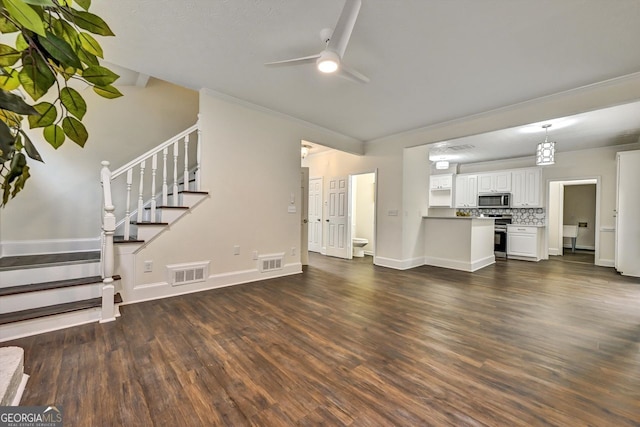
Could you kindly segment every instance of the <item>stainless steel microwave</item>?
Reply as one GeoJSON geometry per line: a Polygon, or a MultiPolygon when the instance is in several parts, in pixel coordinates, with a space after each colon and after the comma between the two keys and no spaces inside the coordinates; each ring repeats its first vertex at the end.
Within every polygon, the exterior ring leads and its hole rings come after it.
{"type": "Polygon", "coordinates": [[[478,208],[510,208],[511,194],[509,193],[488,193],[486,194],[479,194],[478,199],[478,208]]]}

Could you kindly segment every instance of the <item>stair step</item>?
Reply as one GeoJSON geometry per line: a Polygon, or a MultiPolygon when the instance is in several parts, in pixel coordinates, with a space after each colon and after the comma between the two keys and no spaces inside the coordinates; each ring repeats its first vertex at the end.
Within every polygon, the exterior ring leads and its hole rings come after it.
{"type": "Polygon", "coordinates": [[[135,237],[131,236],[128,241],[123,238],[125,237],[120,235],[121,236],[114,236],[114,244],[118,244],[137,243],[144,243],[144,240],[140,240],[135,237]]]}
{"type": "Polygon", "coordinates": [[[15,256],[4,257],[0,258],[0,271],[4,271],[22,269],[47,267],[53,265],[58,265],[62,264],[67,265],[79,264],[89,262],[96,262],[100,260],[100,251],[89,251],[86,252],[56,253],[50,254],[15,256]]]}
{"type": "MultiPolygon", "coordinates": [[[[93,298],[86,300],[78,301],[25,310],[10,313],[0,314],[0,325],[35,319],[55,315],[73,312],[83,310],[102,307],[102,298],[93,298]]],[[[114,303],[118,304],[123,302],[119,292],[114,297],[114,303]]]]}
{"type": "Polygon", "coordinates": [[[143,226],[152,225],[156,225],[165,226],[169,225],[168,223],[164,222],[154,222],[144,221],[140,222],[132,221],[131,224],[134,225],[143,226]]]}
{"type": "MultiPolygon", "coordinates": [[[[187,206],[166,206],[162,205],[164,206],[157,206],[156,209],[170,209],[183,210],[187,210],[190,208],[187,206]]],[[[150,207],[146,207],[145,210],[151,210],[151,208],[150,207]]]]}
{"type": "MultiPolygon", "coordinates": [[[[71,287],[103,282],[102,276],[92,276],[90,277],[85,277],[74,279],[63,280],[28,284],[3,288],[0,288],[0,297],[5,296],[27,293],[71,287]]],[[[120,280],[121,278],[118,274],[112,277],[115,280],[120,280]]]]}

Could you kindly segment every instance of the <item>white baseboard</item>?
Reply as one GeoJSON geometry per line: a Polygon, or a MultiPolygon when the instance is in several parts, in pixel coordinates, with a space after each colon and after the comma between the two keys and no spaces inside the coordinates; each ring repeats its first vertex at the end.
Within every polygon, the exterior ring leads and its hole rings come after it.
{"type": "Polygon", "coordinates": [[[599,266],[608,267],[615,267],[615,260],[603,259],[599,259],[595,260],[595,265],[599,266]]]}
{"type": "MultiPolygon", "coordinates": [[[[595,251],[595,246],[580,245],[576,245],[576,249],[584,250],[588,250],[595,251]]],[[[573,247],[569,244],[565,244],[564,243],[563,248],[567,249],[571,249],[573,247]]]]}
{"type": "Polygon", "coordinates": [[[417,267],[424,265],[424,259],[421,257],[403,260],[396,259],[377,256],[375,256],[374,261],[375,265],[394,269],[401,270],[405,270],[417,267]]]}
{"type": "Polygon", "coordinates": [[[553,256],[557,256],[562,254],[562,253],[559,249],[555,248],[549,248],[548,253],[548,255],[553,256]]]}
{"type": "Polygon", "coordinates": [[[81,252],[90,251],[100,251],[101,239],[97,237],[95,238],[71,239],[26,240],[22,241],[3,241],[1,247],[1,257],[11,256],[36,255],[56,253],[81,252]]]}
{"type": "Polygon", "coordinates": [[[261,272],[257,269],[215,274],[210,275],[206,281],[202,282],[173,287],[167,282],[158,282],[154,283],[137,285],[131,290],[123,290],[123,297],[124,301],[121,305],[129,304],[165,298],[231,286],[302,273],[302,263],[287,264],[280,270],[265,272],[261,272]]]}
{"type": "Polygon", "coordinates": [[[13,400],[10,405],[11,406],[19,406],[27,383],[30,376],[26,374],[23,373],[22,378],[13,400]]]}
{"type": "Polygon", "coordinates": [[[440,267],[469,272],[473,272],[495,263],[495,256],[493,255],[471,262],[453,260],[434,257],[424,257],[424,264],[432,266],[440,267]]]}
{"type": "Polygon", "coordinates": [[[6,324],[0,326],[0,342],[8,341],[20,338],[44,333],[89,323],[97,322],[100,320],[101,308],[94,308],[92,309],[84,310],[39,318],[25,321],[6,324]]]}
{"type": "Polygon", "coordinates": [[[370,256],[374,256],[374,251],[369,250],[365,250],[364,253],[366,255],[370,256]]]}

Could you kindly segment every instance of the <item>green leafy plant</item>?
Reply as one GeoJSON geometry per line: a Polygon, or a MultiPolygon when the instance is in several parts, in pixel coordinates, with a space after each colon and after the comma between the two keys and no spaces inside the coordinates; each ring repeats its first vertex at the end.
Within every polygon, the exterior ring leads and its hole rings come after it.
{"type": "Polygon", "coordinates": [[[0,171],[2,194],[0,206],[4,206],[23,189],[30,176],[28,158],[38,161],[43,161],[35,146],[21,126],[25,117],[30,128],[42,128],[44,140],[57,149],[69,139],[83,148],[90,135],[82,122],[87,110],[87,105],[81,94],[68,84],[73,79],[80,80],[91,86],[96,94],[109,99],[123,96],[112,84],[120,77],[107,68],[100,65],[99,58],[103,58],[103,50],[93,35],[106,36],[115,35],[103,19],[89,11],[91,0],[0,0],[0,34],[17,34],[14,45],[0,44],[0,171]],[[37,101],[51,91],[58,97],[52,102],[37,101]],[[29,96],[33,104],[24,99],[29,96]]]}

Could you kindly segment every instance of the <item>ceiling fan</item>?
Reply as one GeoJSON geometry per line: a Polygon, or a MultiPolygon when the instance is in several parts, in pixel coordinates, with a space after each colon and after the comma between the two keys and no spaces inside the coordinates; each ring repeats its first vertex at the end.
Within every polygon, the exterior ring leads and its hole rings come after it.
{"type": "Polygon", "coordinates": [[[320,35],[322,40],[326,45],[325,49],[319,53],[314,55],[292,59],[266,63],[265,66],[286,66],[307,64],[315,62],[318,70],[324,73],[337,73],[341,76],[354,81],[362,83],[367,83],[371,80],[361,73],[353,69],[347,67],[341,62],[355,24],[361,5],[361,0],[346,0],[345,4],[334,30],[328,29],[321,30],[320,35]]]}

